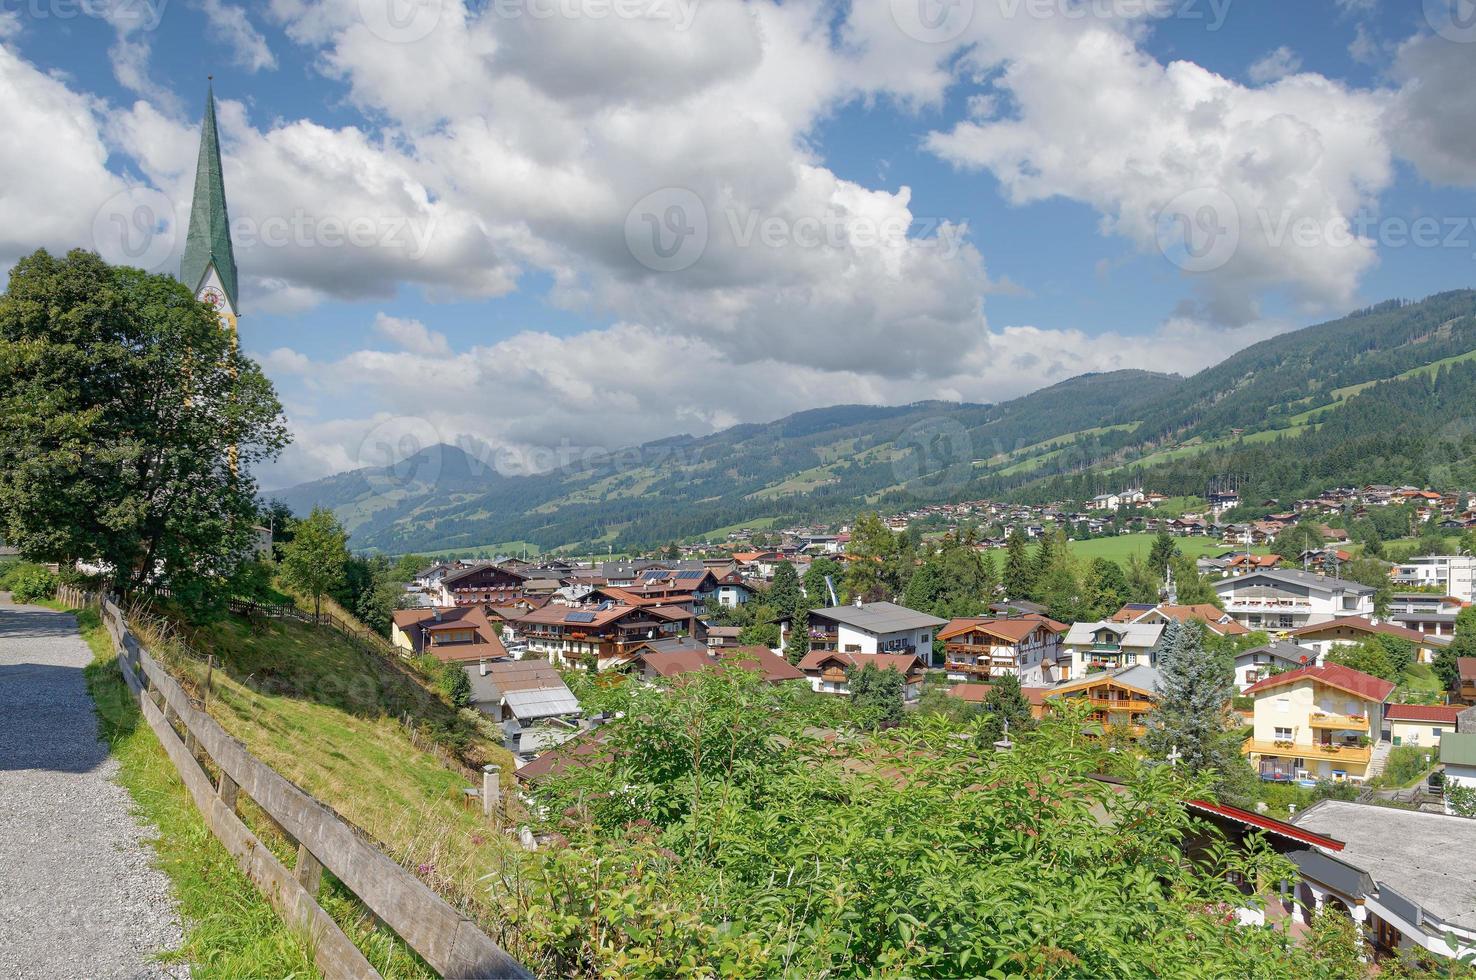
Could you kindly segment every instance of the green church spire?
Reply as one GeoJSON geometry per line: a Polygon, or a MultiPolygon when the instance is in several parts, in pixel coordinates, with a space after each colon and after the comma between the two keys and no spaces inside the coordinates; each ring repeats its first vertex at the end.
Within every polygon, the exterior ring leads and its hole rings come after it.
{"type": "Polygon", "coordinates": [[[192,290],[198,292],[209,268],[213,264],[232,310],[237,309],[237,273],[231,241],[212,86],[208,86],[188,233],[181,265],[181,281],[192,290]]]}

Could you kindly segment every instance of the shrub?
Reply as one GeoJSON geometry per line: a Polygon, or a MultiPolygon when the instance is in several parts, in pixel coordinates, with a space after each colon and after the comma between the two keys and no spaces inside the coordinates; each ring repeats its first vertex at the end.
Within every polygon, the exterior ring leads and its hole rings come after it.
{"type": "Polygon", "coordinates": [[[57,577],[49,571],[39,566],[19,566],[6,576],[13,600],[18,603],[30,603],[53,598],[57,588],[57,577]]]}
{"type": "Polygon", "coordinates": [[[450,662],[443,665],[441,669],[440,685],[442,690],[453,705],[458,708],[465,707],[470,703],[472,692],[470,681],[465,670],[462,665],[456,662],[450,662]]]}

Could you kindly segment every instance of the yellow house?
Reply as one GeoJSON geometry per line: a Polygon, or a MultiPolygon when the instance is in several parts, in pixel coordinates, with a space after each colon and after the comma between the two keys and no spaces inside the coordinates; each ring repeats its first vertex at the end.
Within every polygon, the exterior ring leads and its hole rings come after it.
{"type": "Polygon", "coordinates": [[[1457,715],[1464,709],[1464,705],[1434,705],[1392,704],[1387,706],[1385,716],[1388,723],[1391,741],[1396,745],[1438,748],[1443,734],[1457,731],[1457,715]]]}
{"type": "Polygon", "coordinates": [[[1265,780],[1327,779],[1361,782],[1366,778],[1374,742],[1380,738],[1387,701],[1395,684],[1338,664],[1302,667],[1266,678],[1248,687],[1243,694],[1254,697],[1253,734],[1242,749],[1265,780]]]}

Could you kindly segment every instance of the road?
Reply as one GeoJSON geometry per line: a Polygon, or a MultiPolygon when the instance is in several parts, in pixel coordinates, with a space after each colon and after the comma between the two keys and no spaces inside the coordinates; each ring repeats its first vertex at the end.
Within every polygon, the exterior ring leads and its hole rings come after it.
{"type": "Polygon", "coordinates": [[[13,605],[0,595],[0,976],[8,978],[156,977],[188,975],[184,967],[161,965],[155,958],[159,952],[178,947],[182,937],[165,876],[151,866],[145,833],[132,815],[129,795],[113,781],[119,767],[100,740],[82,669],[92,659],[72,616],[37,607],[13,605]]]}

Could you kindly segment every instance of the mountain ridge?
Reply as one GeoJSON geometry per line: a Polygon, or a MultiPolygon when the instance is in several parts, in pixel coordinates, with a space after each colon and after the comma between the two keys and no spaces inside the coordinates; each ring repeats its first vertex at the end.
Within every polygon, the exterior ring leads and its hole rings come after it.
{"type": "MultiPolygon", "coordinates": [[[[1287,442],[1355,422],[1372,430],[1381,426],[1361,405],[1374,401],[1409,425],[1429,427],[1435,405],[1450,404],[1441,392],[1476,377],[1476,290],[1457,290],[1413,302],[1393,300],[1259,342],[1190,377],[1134,369],[1085,373],[1008,401],[990,404],[926,401],[894,406],[840,405],[807,410],[768,422],[740,424],[707,436],[680,434],[611,452],[597,451],[552,472],[510,477],[457,446],[432,447],[393,467],[347,472],[272,494],[300,513],[314,505],[333,507],[353,534],[355,547],[387,551],[470,549],[511,542],[583,550],[636,548],[696,537],[734,524],[842,519],[864,506],[898,510],[922,502],[985,497],[1080,500],[1127,480],[1152,476],[1174,489],[1206,478],[1216,462],[1272,468],[1288,488],[1295,478],[1280,463],[1287,442]]],[[[1364,440],[1375,433],[1361,430],[1344,436],[1364,440]]],[[[1333,453],[1315,438],[1306,447],[1333,453]]],[[[1385,458],[1405,450],[1382,447],[1385,458]]]]}

